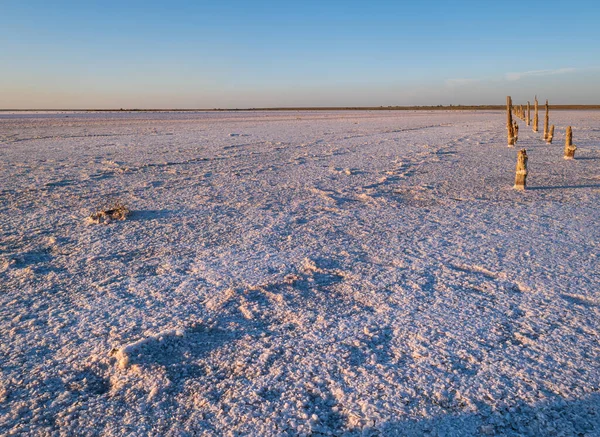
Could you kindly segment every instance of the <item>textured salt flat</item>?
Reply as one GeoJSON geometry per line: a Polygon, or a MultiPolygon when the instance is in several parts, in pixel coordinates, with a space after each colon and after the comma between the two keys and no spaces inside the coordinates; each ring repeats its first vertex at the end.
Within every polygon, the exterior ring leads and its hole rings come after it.
{"type": "Polygon", "coordinates": [[[558,126],[551,147],[522,123],[518,148],[507,149],[503,112],[372,112],[0,114],[0,435],[411,435],[420,436],[519,435],[600,436],[600,111],[552,112],[550,121],[558,126]],[[112,199],[121,199],[134,211],[129,221],[92,225],[85,217],[112,199]],[[529,152],[528,191],[512,190],[517,149],[523,147],[529,152]],[[562,160],[564,127],[573,125],[576,161],[562,160]]]}

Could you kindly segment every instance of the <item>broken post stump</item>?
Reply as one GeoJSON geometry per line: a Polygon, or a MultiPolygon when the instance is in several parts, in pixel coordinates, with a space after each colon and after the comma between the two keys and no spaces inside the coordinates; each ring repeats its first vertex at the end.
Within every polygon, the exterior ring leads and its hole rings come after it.
{"type": "Polygon", "coordinates": [[[572,130],[571,126],[568,126],[566,130],[565,144],[564,155],[564,159],[570,159],[568,160],[574,159],[574,155],[577,148],[577,147],[572,144],[572,130]]]}
{"type": "Polygon", "coordinates": [[[507,119],[506,123],[507,133],[507,142],[509,147],[514,146],[515,142],[514,133],[514,127],[511,110],[512,110],[512,101],[510,96],[507,96],[506,100],[507,110],[507,119]]]}
{"type": "Polygon", "coordinates": [[[537,97],[536,95],[534,102],[534,111],[533,128],[533,132],[538,132],[538,124],[539,120],[538,113],[538,102],[537,97]]]}
{"type": "Polygon", "coordinates": [[[553,139],[554,132],[555,126],[553,125],[551,125],[549,130],[548,135],[546,140],[547,144],[551,144],[553,139]]]}
{"type": "Polygon", "coordinates": [[[527,171],[527,162],[528,158],[527,156],[526,149],[519,150],[517,161],[515,182],[514,189],[521,190],[525,190],[526,185],[527,171]]]}
{"type": "Polygon", "coordinates": [[[549,133],[548,128],[549,130],[549,113],[548,100],[546,100],[545,107],[545,111],[544,130],[544,140],[548,141],[547,140],[548,134],[549,133]]]}

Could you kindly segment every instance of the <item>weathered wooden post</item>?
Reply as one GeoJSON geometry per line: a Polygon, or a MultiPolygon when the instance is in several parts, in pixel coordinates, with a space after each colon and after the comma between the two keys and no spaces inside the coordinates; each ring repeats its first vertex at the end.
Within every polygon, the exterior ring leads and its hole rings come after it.
{"type": "Polygon", "coordinates": [[[545,111],[544,130],[544,140],[546,140],[547,141],[549,125],[549,113],[548,100],[546,100],[545,107],[545,111]]]}
{"type": "Polygon", "coordinates": [[[514,144],[516,144],[518,140],[519,126],[517,121],[514,121],[513,133],[514,137],[514,144]]]}
{"type": "Polygon", "coordinates": [[[527,126],[530,126],[531,122],[531,112],[530,103],[528,100],[527,105],[527,117],[526,122],[527,126]]]}
{"type": "Polygon", "coordinates": [[[572,130],[571,126],[568,126],[566,130],[565,144],[564,155],[564,159],[570,159],[568,160],[574,159],[574,155],[577,148],[577,147],[572,144],[572,130]]]}
{"type": "Polygon", "coordinates": [[[551,125],[549,130],[548,135],[546,140],[547,144],[551,144],[553,139],[555,125],[551,125]]]}
{"type": "Polygon", "coordinates": [[[519,150],[516,168],[516,173],[514,189],[521,190],[525,190],[526,185],[527,171],[527,162],[528,158],[527,156],[526,149],[519,150]]]}
{"type": "Polygon", "coordinates": [[[538,102],[537,97],[536,95],[534,102],[534,111],[533,128],[533,132],[538,132],[538,124],[539,120],[538,113],[538,102]]]}
{"type": "Polygon", "coordinates": [[[506,124],[507,130],[507,138],[508,146],[510,147],[514,146],[515,142],[514,133],[514,126],[512,118],[511,108],[512,104],[511,97],[507,95],[507,120],[506,124]]]}

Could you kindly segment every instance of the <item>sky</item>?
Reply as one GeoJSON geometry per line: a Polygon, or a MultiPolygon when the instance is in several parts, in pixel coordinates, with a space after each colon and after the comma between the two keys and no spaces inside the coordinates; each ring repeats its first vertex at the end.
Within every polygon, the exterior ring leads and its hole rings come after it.
{"type": "Polygon", "coordinates": [[[311,1],[227,1],[176,0],[164,1],[94,1],[0,0],[0,109],[229,108],[323,106],[357,106],[502,104],[510,93],[515,103],[532,101],[534,94],[555,104],[600,104],[600,1],[479,0],[475,1],[311,1]]]}

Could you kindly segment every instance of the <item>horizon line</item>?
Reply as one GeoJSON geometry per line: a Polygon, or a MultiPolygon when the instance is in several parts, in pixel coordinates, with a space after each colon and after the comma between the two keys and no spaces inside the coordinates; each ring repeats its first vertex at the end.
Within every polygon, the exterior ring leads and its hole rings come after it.
{"type": "MultiPolygon", "coordinates": [[[[217,112],[240,111],[285,111],[314,110],[496,110],[505,109],[506,105],[500,105],[496,104],[492,105],[471,105],[452,104],[448,105],[414,105],[382,106],[338,106],[274,107],[225,108],[114,108],[110,109],[88,108],[56,108],[0,109],[0,112],[114,112],[217,112]]],[[[581,109],[600,109],[600,104],[549,104],[549,108],[566,110],[570,109],[574,110],[581,109]]]]}

